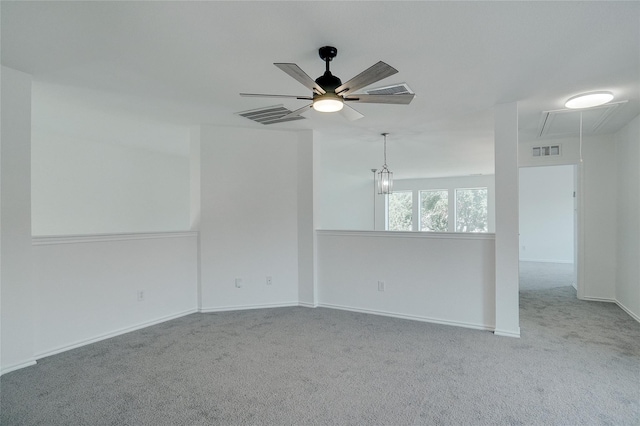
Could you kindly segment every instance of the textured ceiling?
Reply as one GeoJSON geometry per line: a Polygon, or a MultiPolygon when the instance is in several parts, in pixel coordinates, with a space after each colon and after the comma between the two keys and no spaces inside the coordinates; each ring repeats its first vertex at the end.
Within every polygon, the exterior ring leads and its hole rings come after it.
{"type": "Polygon", "coordinates": [[[520,141],[538,138],[541,112],[563,108],[564,101],[577,93],[594,90],[612,90],[616,100],[628,100],[598,131],[602,133],[615,132],[640,112],[640,2],[323,2],[13,2],[1,1],[1,64],[29,73],[38,83],[70,87],[64,90],[82,102],[180,124],[208,124],[230,126],[263,127],[234,113],[281,103],[293,111],[306,101],[239,97],[240,92],[309,95],[307,89],[274,66],[274,62],[295,62],[314,79],[325,70],[316,50],[325,44],[338,47],[338,56],[331,64],[333,73],[345,81],[381,59],[400,71],[375,86],[406,82],[417,95],[411,105],[353,105],[366,117],[352,123],[339,116],[308,111],[306,119],[271,126],[278,129],[314,129],[320,139],[365,144],[381,141],[380,132],[390,132],[390,141],[401,149],[408,178],[411,169],[428,166],[434,169],[457,166],[470,174],[492,171],[493,106],[499,103],[519,101],[520,141]]]}

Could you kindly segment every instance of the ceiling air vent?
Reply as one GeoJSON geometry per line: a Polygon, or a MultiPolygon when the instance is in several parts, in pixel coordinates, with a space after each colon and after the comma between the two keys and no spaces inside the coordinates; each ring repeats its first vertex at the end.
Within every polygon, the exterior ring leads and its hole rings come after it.
{"type": "Polygon", "coordinates": [[[245,111],[236,114],[256,122],[265,125],[305,119],[306,118],[299,115],[286,118],[282,118],[293,111],[286,108],[282,105],[277,105],[263,108],[245,111]]]}
{"type": "Polygon", "coordinates": [[[412,94],[414,93],[409,87],[406,83],[402,83],[394,85],[388,86],[372,89],[366,91],[367,94],[376,95],[389,95],[408,94],[412,94]]]}
{"type": "Polygon", "coordinates": [[[561,154],[560,145],[552,145],[548,146],[540,146],[532,148],[532,157],[536,157],[559,156],[561,154]]]}

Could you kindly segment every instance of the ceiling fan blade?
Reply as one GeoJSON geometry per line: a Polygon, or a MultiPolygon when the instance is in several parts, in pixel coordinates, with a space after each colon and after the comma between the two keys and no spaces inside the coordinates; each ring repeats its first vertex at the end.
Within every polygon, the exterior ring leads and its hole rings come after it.
{"type": "Polygon", "coordinates": [[[275,63],[273,64],[295,79],[306,87],[315,92],[321,94],[326,94],[325,90],[320,86],[310,77],[297,65],[293,63],[275,63]]]}
{"type": "Polygon", "coordinates": [[[363,103],[370,103],[393,104],[408,104],[412,101],[416,94],[407,94],[385,95],[354,94],[344,98],[345,101],[349,101],[363,103]]]}
{"type": "Polygon", "coordinates": [[[399,71],[384,62],[380,61],[335,89],[335,92],[344,96],[345,96],[359,89],[390,76],[398,72],[399,71]]]}
{"type": "Polygon", "coordinates": [[[241,93],[240,92],[240,96],[245,97],[259,97],[280,98],[291,98],[305,100],[312,100],[313,98],[309,96],[284,95],[263,94],[241,93]]]}
{"type": "Polygon", "coordinates": [[[305,106],[291,112],[290,113],[279,118],[279,120],[281,120],[289,118],[300,115],[308,110],[314,104],[310,104],[305,106]]]}
{"type": "Polygon", "coordinates": [[[344,104],[343,108],[340,112],[341,115],[345,118],[350,121],[354,121],[360,119],[364,117],[365,116],[353,108],[345,104],[344,104]]]}

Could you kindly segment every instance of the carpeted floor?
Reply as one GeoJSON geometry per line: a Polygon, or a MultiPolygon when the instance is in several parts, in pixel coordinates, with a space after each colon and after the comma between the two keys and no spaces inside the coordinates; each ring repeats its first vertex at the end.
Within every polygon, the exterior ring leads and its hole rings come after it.
{"type": "Polygon", "coordinates": [[[37,365],[4,375],[1,379],[1,425],[373,425],[521,425],[636,425],[640,424],[640,325],[614,304],[578,301],[572,286],[555,287],[535,281],[543,274],[522,274],[520,339],[498,337],[488,332],[319,308],[284,308],[211,314],[195,314],[43,359],[37,365]]]}

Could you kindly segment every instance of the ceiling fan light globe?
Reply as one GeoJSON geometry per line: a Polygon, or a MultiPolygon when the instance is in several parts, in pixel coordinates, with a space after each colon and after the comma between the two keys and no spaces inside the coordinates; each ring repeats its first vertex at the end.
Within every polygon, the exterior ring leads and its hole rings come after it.
{"type": "Polygon", "coordinates": [[[344,105],[342,99],[335,95],[333,96],[328,96],[324,95],[324,96],[316,98],[313,103],[313,107],[316,111],[323,112],[336,112],[342,110],[344,105]]]}
{"type": "Polygon", "coordinates": [[[592,92],[578,95],[571,98],[565,103],[565,107],[571,109],[576,109],[589,108],[606,104],[612,100],[614,96],[611,92],[592,92]]]}

